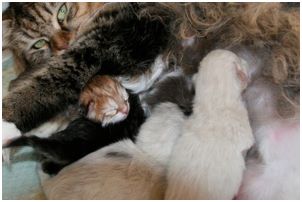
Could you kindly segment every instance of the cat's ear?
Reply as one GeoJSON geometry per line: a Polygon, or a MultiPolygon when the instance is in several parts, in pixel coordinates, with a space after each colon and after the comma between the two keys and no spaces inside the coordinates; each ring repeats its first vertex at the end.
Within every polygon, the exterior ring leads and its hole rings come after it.
{"type": "Polygon", "coordinates": [[[4,50],[8,48],[9,48],[10,42],[10,37],[12,33],[13,25],[13,17],[11,11],[8,9],[2,13],[2,49],[4,50]]]}
{"type": "Polygon", "coordinates": [[[244,89],[248,84],[249,82],[249,79],[247,75],[247,72],[243,69],[244,67],[239,65],[238,63],[234,63],[236,64],[236,70],[237,76],[241,82],[243,86],[244,89]]]}

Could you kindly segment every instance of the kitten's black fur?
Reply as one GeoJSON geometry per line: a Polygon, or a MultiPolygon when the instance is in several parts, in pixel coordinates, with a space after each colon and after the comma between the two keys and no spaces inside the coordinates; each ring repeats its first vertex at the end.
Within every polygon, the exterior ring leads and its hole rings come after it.
{"type": "MultiPolygon", "coordinates": [[[[42,138],[35,136],[26,137],[24,136],[14,140],[8,145],[5,147],[24,146],[31,146],[44,158],[42,161],[42,167],[45,172],[51,174],[55,174],[67,165],[98,149],[120,140],[128,138],[135,142],[137,134],[141,125],[146,120],[142,106],[137,95],[132,94],[128,91],[129,96],[130,112],[128,116],[124,121],[104,127],[102,127],[100,123],[95,123],[85,118],[79,118],[70,123],[68,127],[64,130],[54,134],[48,138],[42,138]]],[[[168,74],[156,83],[150,92],[143,96],[142,101],[152,113],[153,108],[160,103],[167,102],[176,103],[186,116],[192,114],[192,102],[194,95],[194,87],[192,81],[191,76],[187,76],[181,72],[168,74]]]]}
{"type": "Polygon", "coordinates": [[[28,136],[30,137],[23,136],[14,140],[5,147],[24,146],[30,146],[34,148],[36,152],[42,156],[42,169],[49,174],[55,174],[67,165],[98,149],[123,139],[129,138],[134,141],[141,125],[146,119],[138,97],[137,95],[129,94],[129,99],[130,109],[129,114],[125,120],[114,124],[103,127],[100,123],[96,123],[84,118],[79,118],[71,122],[68,127],[64,130],[56,133],[47,138],[42,138],[35,136],[28,136]]]}
{"type": "Polygon", "coordinates": [[[156,83],[151,90],[142,96],[142,103],[146,103],[148,111],[152,111],[153,108],[160,103],[166,102],[170,102],[175,104],[183,111],[184,115],[188,116],[192,114],[193,110],[193,100],[195,93],[195,91],[191,76],[186,75],[181,72],[175,72],[173,75],[169,74],[156,83]]]}
{"type": "Polygon", "coordinates": [[[122,3],[119,7],[109,11],[101,12],[95,21],[96,26],[83,36],[71,49],[61,56],[53,57],[44,65],[25,72],[14,83],[14,88],[3,100],[3,119],[9,122],[13,122],[22,133],[26,132],[46,121],[60,112],[65,110],[70,104],[75,104],[78,100],[79,95],[82,89],[89,79],[96,74],[121,75],[132,76],[142,74],[150,67],[157,55],[166,50],[170,43],[169,42],[173,37],[170,31],[170,24],[175,17],[166,8],[162,8],[156,3],[122,3]]]}

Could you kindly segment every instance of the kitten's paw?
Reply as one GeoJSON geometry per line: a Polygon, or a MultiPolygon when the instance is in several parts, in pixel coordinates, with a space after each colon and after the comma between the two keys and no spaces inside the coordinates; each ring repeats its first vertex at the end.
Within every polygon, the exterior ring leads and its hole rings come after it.
{"type": "Polygon", "coordinates": [[[20,130],[18,129],[14,123],[5,121],[3,119],[2,124],[2,146],[3,146],[7,145],[10,141],[19,137],[22,135],[20,130]]]}

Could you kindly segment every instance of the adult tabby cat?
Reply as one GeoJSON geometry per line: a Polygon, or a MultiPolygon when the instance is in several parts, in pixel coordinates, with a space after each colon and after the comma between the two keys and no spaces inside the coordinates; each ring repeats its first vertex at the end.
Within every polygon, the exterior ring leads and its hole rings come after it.
{"type": "Polygon", "coordinates": [[[2,24],[4,32],[2,34],[3,43],[2,48],[12,51],[14,58],[16,74],[18,74],[31,68],[35,65],[43,63],[49,59],[53,55],[63,54],[69,47],[91,23],[89,23],[95,16],[96,13],[106,5],[103,3],[90,3],[82,2],[78,3],[74,2],[59,3],[57,2],[35,3],[17,3],[11,2],[6,10],[2,15],[2,24]]]}
{"type": "MultiPolygon", "coordinates": [[[[51,56],[63,54],[91,23],[90,23],[95,16],[98,10],[104,8],[104,3],[53,3],[14,3],[12,2],[3,14],[2,23],[4,32],[2,33],[3,39],[2,50],[10,50],[13,54],[15,72],[17,76],[21,73],[29,70],[36,65],[47,62],[51,56]]],[[[79,116],[78,107],[74,106],[70,106],[66,111],[64,111],[34,130],[30,131],[24,135],[37,134],[44,137],[48,136],[52,133],[64,129],[68,123],[79,116]]],[[[18,86],[18,79],[11,81],[8,90],[12,90],[18,86]]],[[[3,138],[3,142],[5,143],[15,137],[21,135],[17,133],[3,138]]]]}
{"type": "Polygon", "coordinates": [[[25,72],[18,79],[15,83],[15,87],[3,100],[3,110],[4,128],[12,127],[12,133],[18,133],[18,130],[26,132],[57,114],[68,106],[77,102],[80,92],[89,79],[96,74],[106,74],[120,76],[124,75],[128,78],[138,76],[146,73],[159,54],[164,52],[169,46],[169,42],[172,38],[170,30],[170,25],[175,17],[169,8],[156,3],[121,3],[99,13],[93,22],[94,27],[84,33],[76,43],[62,55],[51,57],[46,64],[40,64],[25,72]]]}

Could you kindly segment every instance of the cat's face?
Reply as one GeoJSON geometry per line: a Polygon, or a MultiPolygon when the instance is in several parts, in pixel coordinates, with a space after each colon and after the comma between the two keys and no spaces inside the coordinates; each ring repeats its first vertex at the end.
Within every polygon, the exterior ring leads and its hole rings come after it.
{"type": "Polygon", "coordinates": [[[45,3],[10,3],[9,7],[3,15],[2,25],[4,29],[3,36],[3,48],[11,49],[19,63],[19,72],[24,71],[25,65],[30,66],[43,62],[53,55],[58,55],[64,53],[81,32],[82,33],[89,25],[89,21],[94,17],[96,12],[104,6],[104,3],[89,3],[83,2],[79,3],[69,2],[49,2],[45,3]]]}
{"type": "Polygon", "coordinates": [[[88,118],[94,121],[102,123],[102,126],[119,122],[125,119],[128,115],[130,108],[128,100],[129,96],[125,89],[120,85],[118,81],[108,76],[95,76],[89,82],[82,91],[80,99],[80,104],[86,109],[88,118]]]}

